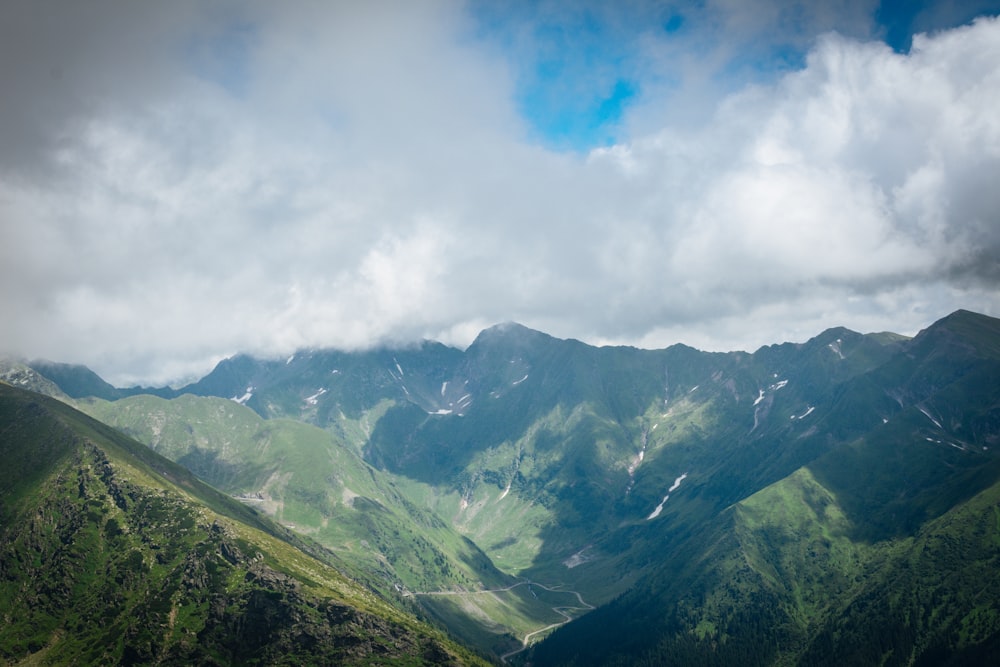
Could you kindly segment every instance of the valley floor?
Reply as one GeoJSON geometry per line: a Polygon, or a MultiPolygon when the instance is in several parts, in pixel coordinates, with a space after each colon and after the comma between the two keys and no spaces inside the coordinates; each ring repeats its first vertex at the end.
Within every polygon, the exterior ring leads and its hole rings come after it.
{"type": "Polygon", "coordinates": [[[425,596],[430,597],[437,596],[459,598],[474,598],[484,596],[491,596],[495,598],[497,593],[506,593],[526,585],[533,598],[537,599],[537,595],[533,589],[537,588],[550,593],[573,596],[579,605],[571,605],[559,604],[549,607],[561,620],[537,628],[525,633],[520,641],[520,646],[504,653],[500,657],[501,661],[506,662],[511,657],[524,651],[531,646],[532,640],[563,625],[577,618],[580,614],[596,608],[585,601],[580,592],[573,590],[567,590],[559,586],[550,586],[529,580],[523,580],[505,587],[472,591],[451,590],[431,591],[416,591],[403,593],[405,597],[416,596],[425,596]]]}

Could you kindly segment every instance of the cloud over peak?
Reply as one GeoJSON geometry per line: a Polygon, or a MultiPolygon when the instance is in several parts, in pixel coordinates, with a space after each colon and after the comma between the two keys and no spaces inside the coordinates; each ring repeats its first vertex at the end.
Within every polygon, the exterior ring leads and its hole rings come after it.
{"type": "Polygon", "coordinates": [[[0,302],[6,314],[0,337],[12,352],[89,363],[118,381],[163,381],[203,370],[221,355],[242,351],[274,354],[305,346],[358,346],[428,337],[466,345],[483,325],[513,319],[560,336],[657,347],[679,341],[710,349],[745,348],[811,335],[830,325],[911,332],[958,307],[998,314],[1000,171],[1000,24],[994,17],[916,37],[906,54],[877,41],[830,32],[816,34],[800,65],[689,102],[709,111],[695,121],[672,110],[700,87],[696,75],[656,70],[669,41],[644,43],[635,78],[648,83],[623,112],[618,142],[584,151],[559,151],[536,141],[520,106],[516,60],[479,31],[463,4],[442,3],[346,10],[340,5],[216,5],[210,10],[181,3],[178,9],[123,9],[114,26],[94,23],[95,37],[67,37],[60,19],[29,14],[21,27],[46,38],[23,49],[38,62],[0,68],[0,82],[19,97],[0,125],[0,265],[0,302]],[[39,88],[30,82],[55,68],[63,83],[39,88]],[[667,75],[689,77],[665,95],[656,91],[667,75]]]}

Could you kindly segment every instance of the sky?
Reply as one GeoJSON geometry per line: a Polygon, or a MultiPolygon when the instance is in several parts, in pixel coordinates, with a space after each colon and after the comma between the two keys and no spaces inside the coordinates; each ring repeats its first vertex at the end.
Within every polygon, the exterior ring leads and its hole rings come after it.
{"type": "Polygon", "coordinates": [[[912,334],[958,308],[1000,315],[1000,2],[726,0],[314,2],[0,0],[0,353],[86,364],[117,385],[175,383],[205,374],[222,358],[240,352],[271,356],[311,347],[360,348],[433,339],[464,348],[485,326],[513,320],[559,337],[658,349],[679,342],[706,350],[754,350],[764,344],[806,340],[831,326],[912,334]]]}

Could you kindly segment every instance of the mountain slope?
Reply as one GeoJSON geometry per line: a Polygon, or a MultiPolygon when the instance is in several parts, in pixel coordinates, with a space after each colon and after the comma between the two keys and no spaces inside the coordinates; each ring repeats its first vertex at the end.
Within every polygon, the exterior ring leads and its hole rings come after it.
{"type": "Polygon", "coordinates": [[[229,494],[308,535],[370,575],[371,583],[384,589],[433,590],[452,586],[493,587],[510,583],[509,578],[495,569],[485,555],[458,535],[436,516],[411,504],[394,486],[393,480],[371,466],[336,436],[315,426],[286,419],[265,420],[246,407],[225,399],[184,395],[171,401],[150,396],[135,396],[111,403],[102,401],[80,402],[80,409],[144,443],[229,494]]]}
{"type": "Polygon", "coordinates": [[[473,591],[508,586],[484,559],[469,559],[467,546],[447,538],[435,522],[449,523],[487,552],[506,572],[581,593],[586,601],[601,602],[621,592],[652,566],[665,541],[676,541],[713,513],[787,473],[816,452],[799,437],[808,427],[788,418],[808,412],[810,401],[824,400],[832,380],[853,377],[892,353],[893,347],[845,330],[831,331],[802,346],[777,346],[757,354],[705,354],[681,345],[662,351],[591,347],[508,324],[485,331],[465,353],[426,344],[421,350],[348,353],[314,351],[272,362],[236,356],[193,387],[220,392],[231,400],[186,395],[169,402],[146,396],[80,406],[190,467],[230,493],[258,498],[280,517],[335,548],[365,545],[353,553],[370,559],[359,566],[378,573],[388,561],[395,579],[412,591],[432,591],[459,587],[470,592],[460,606],[480,621],[462,621],[449,596],[418,596],[421,603],[453,628],[482,627],[466,638],[500,654],[509,650],[506,633],[526,634],[563,618],[549,609],[537,609],[536,626],[523,625],[535,599],[523,588],[506,609],[482,608],[473,591]],[[271,419],[254,421],[238,403],[265,408],[271,419]],[[325,425],[329,435],[281,419],[282,415],[325,425]],[[429,541],[437,546],[425,556],[411,546],[429,541]],[[672,502],[664,505],[664,493],[681,485],[672,502]],[[376,470],[351,453],[364,453],[376,470]]]}
{"type": "MultiPolygon", "coordinates": [[[[429,343],[416,348],[348,353],[314,349],[278,361],[236,356],[191,389],[225,399],[182,397],[168,403],[176,414],[161,424],[165,404],[145,396],[91,405],[103,418],[133,432],[172,457],[231,485],[226,491],[275,498],[268,490],[281,488],[286,510],[298,495],[322,509],[310,520],[303,511],[291,522],[321,538],[324,516],[342,533],[327,532],[330,544],[371,543],[387,558],[423,534],[450,566],[423,568],[436,578],[398,578],[429,613],[483,649],[502,656],[601,604],[613,604],[568,625],[537,651],[537,660],[563,662],[580,647],[586,663],[673,655],[696,661],[792,661],[876,622],[875,616],[854,612],[859,625],[833,632],[833,618],[854,609],[851,601],[882,581],[905,581],[894,573],[915,539],[996,485],[1000,417],[1000,320],[958,310],[911,339],[891,334],[864,334],[833,328],[804,343],[767,346],[751,353],[705,353],[680,345],[661,350],[589,346],[508,323],[487,330],[464,352],[429,343]],[[238,446],[228,435],[207,434],[208,424],[241,424],[250,413],[239,402],[268,419],[255,421],[238,446]],[[480,550],[508,576],[476,581],[477,562],[466,557],[480,550]],[[319,474],[294,472],[294,483],[267,485],[299,460],[319,474]],[[365,512],[347,506],[345,488],[358,495],[365,512]],[[455,530],[466,538],[467,556],[456,555],[455,530]],[[613,647],[593,645],[613,631],[620,635],[613,647]],[[380,521],[350,524],[363,513],[380,521]],[[344,536],[347,524],[363,529],[344,536]]],[[[922,638],[906,651],[929,651],[927,627],[906,626],[922,638]]],[[[987,642],[950,642],[956,652],[988,647],[987,642]]],[[[949,539],[967,540],[962,528],[949,539]]],[[[933,584],[913,579],[916,590],[933,584]]]]}
{"type": "Polygon", "coordinates": [[[674,564],[665,565],[630,592],[556,633],[535,648],[531,659],[536,665],[725,664],[995,664],[1000,654],[1000,605],[995,592],[1000,584],[1000,484],[995,484],[921,528],[913,537],[870,543],[850,538],[854,527],[831,494],[805,470],[753,496],[707,526],[704,533],[673,551],[674,564]]]}
{"type": "Polygon", "coordinates": [[[476,664],[477,660],[413,618],[394,609],[326,564],[293,545],[311,548],[285,530],[198,481],[190,473],[117,432],[52,399],[0,383],[0,455],[5,463],[0,477],[0,654],[7,661],[29,658],[57,664],[159,663],[164,664],[330,663],[345,664],[476,664]]]}
{"type": "Polygon", "coordinates": [[[937,323],[904,344],[887,361],[838,385],[811,435],[799,436],[820,453],[797,471],[710,517],[698,533],[674,534],[668,558],[653,566],[635,587],[608,605],[559,631],[534,649],[535,664],[807,664],[991,664],[1000,654],[1000,490],[1000,356],[1000,321],[961,311],[937,323]],[[628,630],[645,628],[640,636],[628,630]]]}

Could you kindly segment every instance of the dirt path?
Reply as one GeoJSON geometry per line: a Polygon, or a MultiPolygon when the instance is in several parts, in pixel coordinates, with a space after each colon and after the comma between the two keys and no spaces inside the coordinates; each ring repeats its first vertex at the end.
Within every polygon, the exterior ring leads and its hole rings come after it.
{"type": "Polygon", "coordinates": [[[568,612],[581,611],[588,611],[594,609],[594,606],[586,602],[578,591],[567,590],[557,587],[553,588],[536,582],[528,581],[524,582],[550,592],[565,593],[573,594],[581,605],[577,607],[559,606],[552,607],[553,611],[564,617],[563,621],[548,625],[544,627],[526,634],[522,641],[522,646],[501,656],[501,661],[506,662],[512,656],[524,651],[530,646],[532,637],[536,636],[559,627],[571,621],[574,617],[568,612]]]}
{"type": "Polygon", "coordinates": [[[565,620],[551,624],[525,634],[521,647],[500,656],[501,661],[506,662],[508,658],[526,650],[530,645],[533,637],[559,627],[574,619],[570,612],[588,611],[596,608],[584,600],[578,591],[566,590],[560,587],[552,587],[529,580],[523,580],[502,588],[475,590],[477,591],[408,591],[403,593],[403,597],[416,596],[470,596],[489,593],[507,592],[517,587],[526,585],[537,587],[550,592],[573,594],[577,599],[580,606],[555,606],[550,608],[556,613],[562,616],[565,620]]]}

